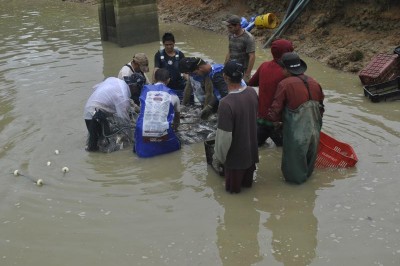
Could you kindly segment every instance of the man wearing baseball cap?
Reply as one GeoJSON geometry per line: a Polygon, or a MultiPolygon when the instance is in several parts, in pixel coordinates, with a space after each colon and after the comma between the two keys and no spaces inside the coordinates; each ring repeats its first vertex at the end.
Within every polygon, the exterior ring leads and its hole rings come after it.
{"type": "Polygon", "coordinates": [[[242,64],[244,68],[244,76],[243,78],[246,82],[250,79],[255,60],[255,40],[252,34],[241,27],[241,18],[236,15],[231,15],[224,23],[227,27],[229,34],[229,50],[226,56],[225,63],[231,60],[235,60],[242,64]]]}
{"type": "Polygon", "coordinates": [[[253,182],[253,175],[256,168],[255,165],[259,160],[258,156],[257,133],[256,124],[258,104],[258,99],[256,91],[252,87],[248,87],[242,83],[243,73],[243,65],[235,61],[231,60],[226,63],[223,70],[223,76],[228,87],[228,95],[221,99],[218,111],[218,120],[214,151],[214,155],[213,166],[221,162],[224,166],[225,186],[226,191],[233,193],[239,193],[242,187],[251,187],[253,182]]]}
{"type": "Polygon", "coordinates": [[[120,71],[119,70],[118,78],[123,80],[125,76],[130,76],[134,73],[138,73],[145,77],[146,79],[146,84],[150,83],[149,82],[147,77],[145,73],[149,73],[149,69],[148,65],[149,65],[147,56],[143,53],[136,53],[133,57],[131,61],[122,67],[120,71]]]}
{"type": "Polygon", "coordinates": [[[192,93],[202,105],[201,118],[206,119],[213,113],[217,112],[219,100],[227,95],[227,85],[223,78],[222,72],[224,67],[222,64],[211,64],[198,57],[185,57],[180,60],[179,65],[179,69],[181,73],[190,74],[185,86],[182,104],[185,105],[189,104],[192,93]]]}
{"type": "Polygon", "coordinates": [[[314,169],[314,165],[316,158],[320,132],[322,125],[322,117],[324,110],[323,100],[324,96],[321,86],[312,78],[303,73],[308,69],[306,64],[295,52],[289,52],[282,55],[280,63],[284,69],[284,73],[287,77],[280,82],[276,91],[273,102],[269,110],[266,118],[270,121],[276,122],[283,121],[283,148],[281,168],[285,179],[288,182],[300,184],[306,181],[311,175],[314,169]]]}

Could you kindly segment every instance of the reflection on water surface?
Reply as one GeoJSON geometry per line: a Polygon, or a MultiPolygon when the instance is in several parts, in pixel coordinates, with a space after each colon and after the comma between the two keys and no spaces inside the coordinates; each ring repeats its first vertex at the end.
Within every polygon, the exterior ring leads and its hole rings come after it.
{"type": "MultiPolygon", "coordinates": [[[[272,145],[262,148],[254,187],[238,195],[225,194],[222,179],[206,166],[203,144],[186,145],[178,152],[150,159],[139,159],[128,149],[109,154],[89,154],[83,150],[86,132],[82,116],[83,107],[94,85],[106,77],[116,75],[122,65],[128,62],[135,52],[145,52],[151,59],[160,46],[160,42],[121,48],[112,43],[100,42],[96,7],[58,1],[36,0],[34,5],[27,1],[3,1],[0,13],[0,113],[0,161],[2,172],[0,183],[0,255],[1,265],[273,265],[398,265],[400,256],[399,227],[400,202],[398,197],[400,162],[399,146],[400,142],[399,102],[373,104],[364,97],[358,77],[327,68],[307,57],[308,73],[323,85],[326,95],[326,109],[323,131],[353,145],[360,160],[355,168],[339,170],[317,170],[309,182],[299,187],[282,182],[280,167],[281,149],[272,145]],[[45,185],[39,188],[24,178],[11,175],[15,168],[34,178],[44,178],[45,185]],[[70,172],[63,174],[61,169],[69,166],[70,172]]],[[[222,64],[227,50],[227,37],[179,24],[161,25],[161,32],[170,30],[175,34],[178,46],[187,56],[198,56],[222,64]]],[[[269,57],[269,52],[258,49],[256,66],[269,57]]]]}

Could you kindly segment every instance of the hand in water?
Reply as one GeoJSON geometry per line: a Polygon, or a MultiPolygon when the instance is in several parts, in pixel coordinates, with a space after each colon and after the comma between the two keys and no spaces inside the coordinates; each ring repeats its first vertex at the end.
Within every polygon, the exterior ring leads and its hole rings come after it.
{"type": "Polygon", "coordinates": [[[224,167],[222,163],[217,159],[215,155],[213,155],[212,166],[219,174],[221,176],[223,176],[224,172],[224,167]]]}
{"type": "Polygon", "coordinates": [[[206,120],[212,113],[212,107],[210,105],[206,105],[208,106],[205,106],[201,112],[201,119],[206,120]]]}

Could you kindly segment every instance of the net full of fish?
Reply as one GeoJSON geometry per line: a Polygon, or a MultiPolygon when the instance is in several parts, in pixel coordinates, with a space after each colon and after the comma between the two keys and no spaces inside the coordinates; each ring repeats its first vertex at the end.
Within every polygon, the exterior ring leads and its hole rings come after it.
{"type": "MultiPolygon", "coordinates": [[[[208,139],[215,137],[215,133],[217,124],[217,114],[213,114],[206,120],[200,119],[201,107],[196,105],[191,106],[181,106],[180,119],[180,125],[175,133],[180,140],[182,145],[187,145],[197,143],[201,143],[208,139]]],[[[134,133],[137,119],[138,119],[140,108],[132,102],[131,107],[129,111],[131,120],[129,124],[124,123],[117,117],[113,115],[109,115],[106,119],[110,129],[108,133],[103,131],[102,137],[101,135],[98,143],[100,152],[110,153],[134,145],[134,133]]]]}

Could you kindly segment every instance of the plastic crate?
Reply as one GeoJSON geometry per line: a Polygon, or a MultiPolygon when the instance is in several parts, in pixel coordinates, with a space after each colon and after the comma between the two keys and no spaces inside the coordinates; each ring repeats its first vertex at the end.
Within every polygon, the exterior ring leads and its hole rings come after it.
{"type": "Polygon", "coordinates": [[[320,140],[319,142],[317,158],[315,163],[315,167],[322,168],[340,168],[353,167],[357,163],[358,159],[352,147],[348,144],[341,142],[326,134],[322,132],[320,134],[320,140]]]}
{"type": "Polygon", "coordinates": [[[380,83],[391,80],[395,78],[400,75],[399,70],[400,59],[398,54],[378,54],[374,56],[368,65],[359,72],[359,77],[363,85],[371,85],[380,83]]]}
{"type": "Polygon", "coordinates": [[[394,54],[400,55],[400,46],[399,46],[394,49],[394,54]]]}
{"type": "Polygon", "coordinates": [[[400,77],[399,75],[396,79],[386,82],[378,84],[364,86],[364,95],[368,97],[372,102],[377,102],[391,100],[395,100],[400,99],[400,77]]]}

